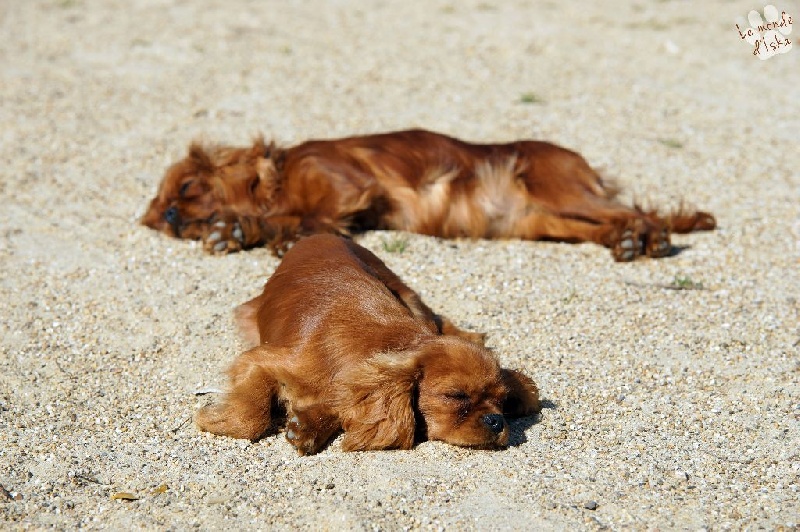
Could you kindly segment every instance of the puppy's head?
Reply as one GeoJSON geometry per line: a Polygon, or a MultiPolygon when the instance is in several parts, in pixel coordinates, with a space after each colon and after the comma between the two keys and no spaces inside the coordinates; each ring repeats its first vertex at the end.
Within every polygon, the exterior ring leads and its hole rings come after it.
{"type": "Polygon", "coordinates": [[[271,155],[275,147],[265,145],[263,139],[257,139],[251,148],[239,148],[219,147],[205,148],[195,143],[190,146],[187,156],[174,164],[168,169],[160,185],[159,190],[142,219],[142,224],[171,236],[190,239],[200,239],[207,227],[223,209],[233,210],[242,215],[257,215],[260,207],[268,205],[271,201],[277,185],[277,180],[274,161],[271,155]]]}
{"type": "Polygon", "coordinates": [[[415,434],[426,439],[443,441],[454,445],[481,448],[496,448],[507,446],[509,433],[506,417],[529,415],[539,410],[538,390],[533,382],[521,373],[500,368],[494,355],[486,349],[463,339],[450,336],[437,336],[410,352],[381,354],[368,361],[360,371],[350,376],[349,407],[341,412],[345,435],[343,446],[345,450],[400,448],[408,449],[413,445],[415,434]]]}
{"type": "Polygon", "coordinates": [[[509,430],[505,414],[526,415],[538,410],[538,391],[531,380],[529,389],[520,389],[507,381],[512,372],[500,368],[496,359],[491,352],[470,342],[454,337],[440,336],[435,344],[426,348],[420,359],[421,373],[417,386],[417,407],[423,426],[419,428],[429,440],[439,440],[459,446],[486,448],[504,447],[508,444],[509,430]],[[525,403],[528,408],[523,411],[512,411],[517,403],[525,403]]]}

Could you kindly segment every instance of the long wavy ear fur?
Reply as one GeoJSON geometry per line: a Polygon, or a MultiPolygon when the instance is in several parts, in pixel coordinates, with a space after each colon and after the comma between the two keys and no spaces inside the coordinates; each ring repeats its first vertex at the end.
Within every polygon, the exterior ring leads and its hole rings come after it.
{"type": "Polygon", "coordinates": [[[393,352],[377,355],[355,368],[343,379],[347,384],[336,400],[345,434],[342,445],[344,451],[391,449],[410,449],[414,444],[415,422],[413,400],[414,386],[419,377],[419,366],[417,353],[401,352],[393,352]]]}
{"type": "Polygon", "coordinates": [[[189,147],[186,160],[191,162],[195,166],[198,171],[210,171],[213,169],[214,165],[209,154],[201,144],[197,142],[192,142],[189,147]]]}
{"type": "Polygon", "coordinates": [[[504,414],[510,417],[524,417],[539,412],[541,408],[538,389],[534,381],[522,373],[516,370],[502,369],[501,374],[503,382],[508,390],[508,394],[503,407],[504,414]]]}

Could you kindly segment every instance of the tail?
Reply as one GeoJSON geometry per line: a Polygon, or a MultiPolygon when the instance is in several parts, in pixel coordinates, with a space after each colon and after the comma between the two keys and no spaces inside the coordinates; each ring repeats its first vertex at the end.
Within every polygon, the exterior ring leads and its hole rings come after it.
{"type": "Polygon", "coordinates": [[[714,230],[717,226],[716,218],[710,213],[702,211],[694,211],[686,209],[682,204],[678,209],[669,214],[666,218],[669,228],[673,233],[682,234],[700,231],[714,230]]]}
{"type": "Polygon", "coordinates": [[[640,203],[634,203],[634,209],[648,220],[656,225],[661,225],[665,224],[671,233],[684,234],[700,231],[712,230],[716,228],[717,224],[715,217],[710,213],[702,211],[695,211],[682,204],[676,209],[665,215],[660,214],[658,210],[653,208],[644,208],[640,203]]]}

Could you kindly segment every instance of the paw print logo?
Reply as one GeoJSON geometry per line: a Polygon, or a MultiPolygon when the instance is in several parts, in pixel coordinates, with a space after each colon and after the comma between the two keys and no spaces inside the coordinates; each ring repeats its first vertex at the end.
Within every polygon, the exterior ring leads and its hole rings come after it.
{"type": "Polygon", "coordinates": [[[753,46],[752,54],[762,60],[766,60],[775,55],[788,52],[792,47],[792,43],[787,36],[791,33],[793,18],[784,11],[780,12],[772,5],[766,5],[764,9],[764,18],[755,10],[750,11],[747,20],[751,27],[747,28],[744,18],[740,17],[737,21],[736,26],[741,39],[746,41],[753,46]]]}

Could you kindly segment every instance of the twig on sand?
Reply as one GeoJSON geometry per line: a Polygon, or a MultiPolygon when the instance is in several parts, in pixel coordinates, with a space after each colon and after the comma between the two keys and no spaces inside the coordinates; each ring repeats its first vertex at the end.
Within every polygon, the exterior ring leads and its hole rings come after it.
{"type": "Polygon", "coordinates": [[[193,417],[189,416],[175,428],[171,429],[171,431],[173,434],[178,432],[181,429],[188,423],[189,423],[193,417]]]}

